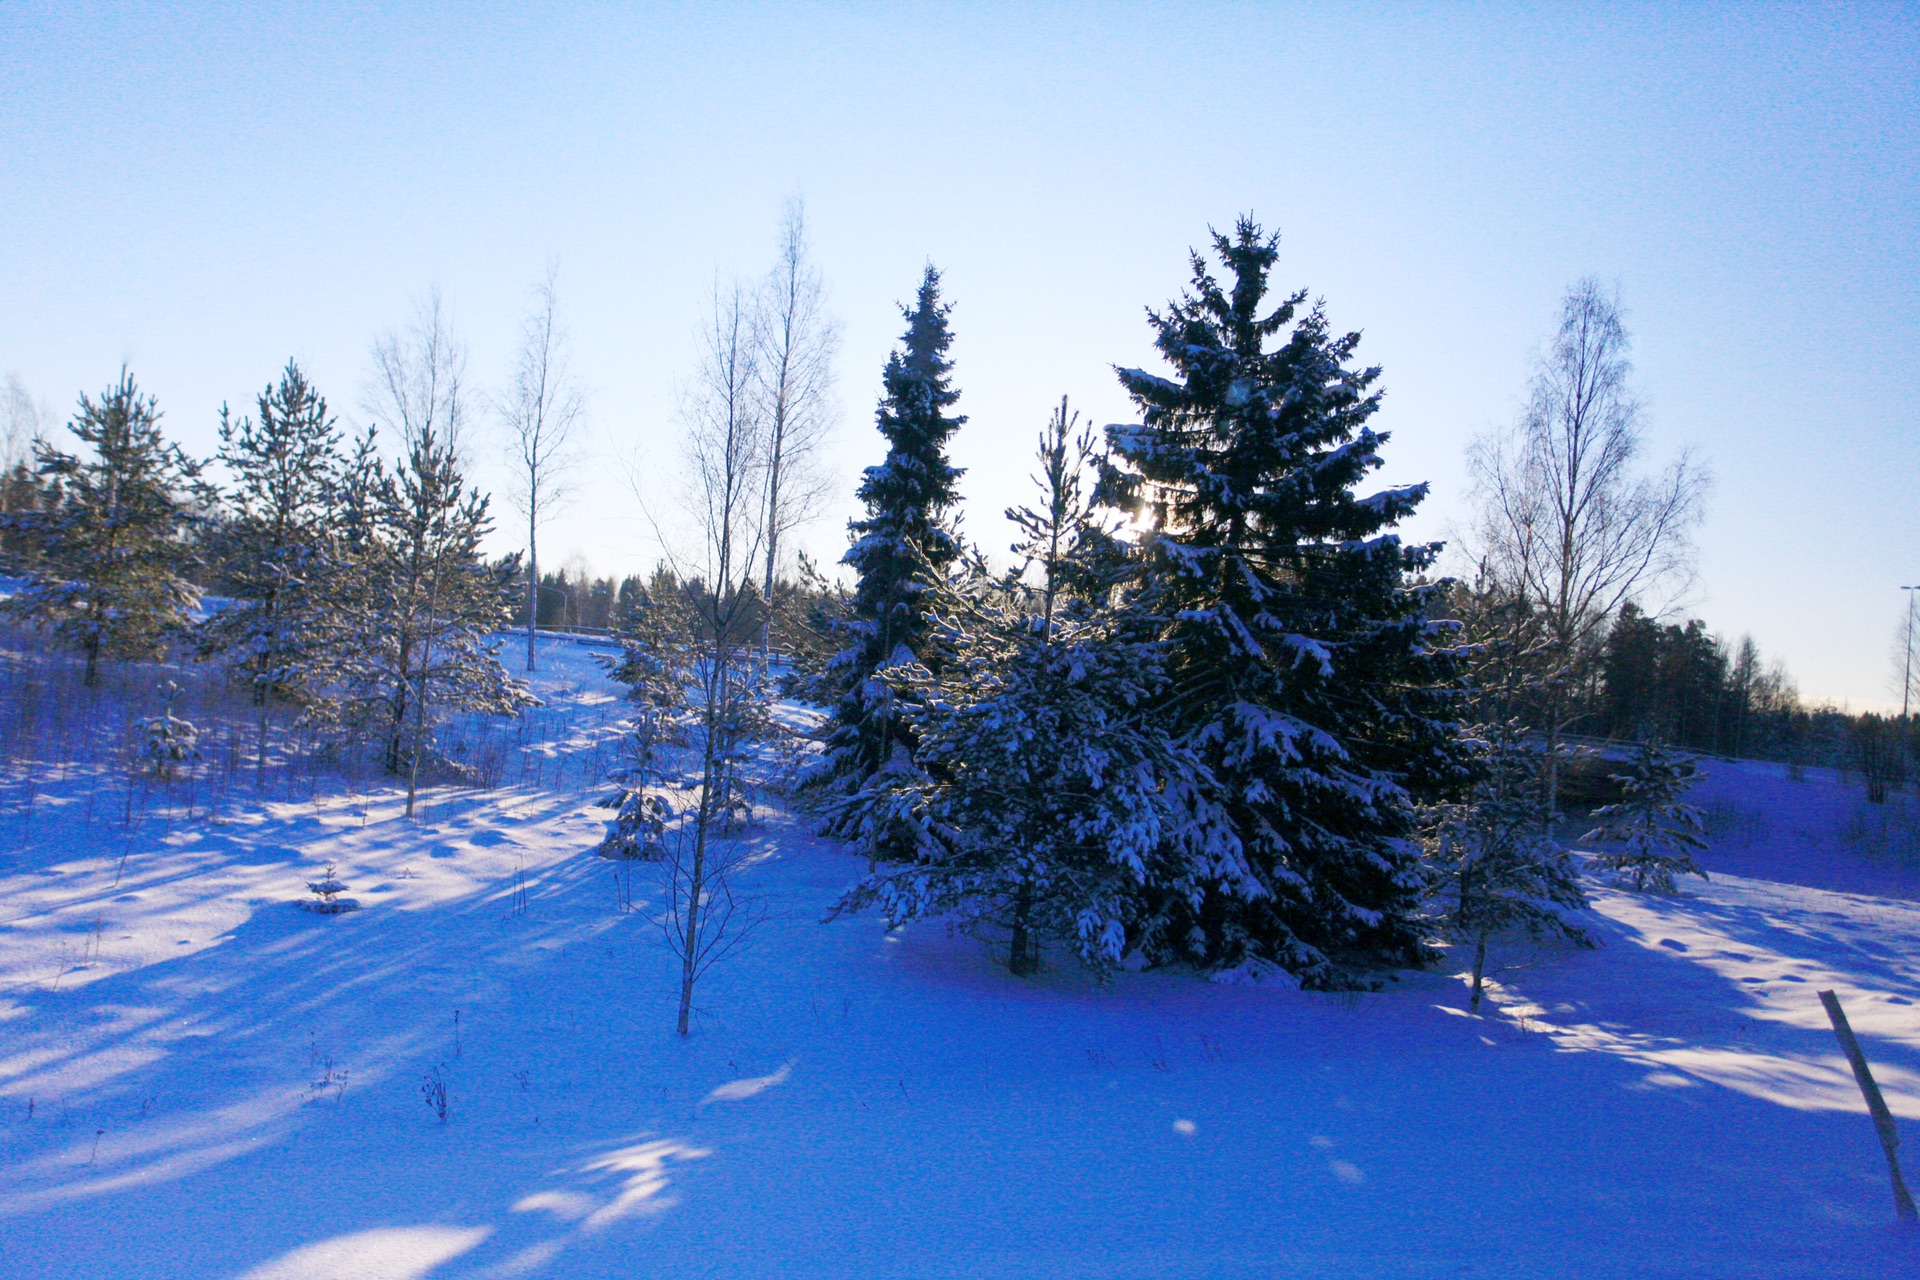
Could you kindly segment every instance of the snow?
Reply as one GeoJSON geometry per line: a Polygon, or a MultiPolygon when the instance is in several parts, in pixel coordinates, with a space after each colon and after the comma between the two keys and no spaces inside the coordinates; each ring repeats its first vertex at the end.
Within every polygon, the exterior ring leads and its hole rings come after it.
{"type": "MultiPolygon", "coordinates": [[[[658,892],[634,867],[627,912],[616,865],[595,857],[606,787],[429,791],[413,824],[395,791],[325,794],[311,803],[234,801],[215,815],[143,826],[83,812],[74,783],[49,779],[29,813],[13,779],[0,790],[0,1273],[10,1277],[312,1278],[730,1276],[1880,1277],[1920,1268],[1920,1239],[1894,1226],[1883,1156],[1815,993],[1838,990],[1897,1117],[1920,1122],[1920,866],[1899,825],[1832,774],[1710,761],[1694,798],[1710,816],[1709,881],[1667,900],[1596,889],[1597,950],[1497,950],[1489,1016],[1470,1018],[1457,964],[1349,997],[1151,971],[1092,982],[1063,957],[1036,980],[1010,978],[976,942],[924,925],[887,936],[872,918],[820,919],[866,864],[776,809],[765,812],[741,886],[773,910],[763,929],[703,981],[694,1036],[674,1037],[675,969],[645,911],[658,892]],[[362,909],[327,918],[297,908],[329,861],[362,909]],[[447,1085],[448,1120],[435,1119],[420,1086],[436,1070],[447,1085]]],[[[536,692],[583,723],[611,694],[583,648],[546,640],[536,692]]],[[[559,758],[591,746],[584,729],[538,746],[559,758]]]]}

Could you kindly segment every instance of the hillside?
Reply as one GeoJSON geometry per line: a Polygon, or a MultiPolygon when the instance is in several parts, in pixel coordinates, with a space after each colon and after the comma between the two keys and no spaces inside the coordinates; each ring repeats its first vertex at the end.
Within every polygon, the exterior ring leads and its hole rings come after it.
{"type": "Polygon", "coordinates": [[[864,864],[777,808],[763,813],[744,886],[773,915],[700,989],[694,1036],[673,1035],[673,966],[650,919],[648,875],[590,856],[606,815],[590,782],[614,730],[618,696],[580,649],[554,643],[540,681],[547,738],[527,742],[561,784],[435,789],[412,824],[390,788],[260,803],[240,787],[188,817],[97,812],[73,776],[0,794],[0,1251],[7,1276],[391,1280],[414,1277],[809,1276],[1871,1277],[1915,1272],[1920,1237],[1894,1226],[1881,1154],[1814,992],[1838,990],[1898,1116],[1920,1122],[1920,819],[1872,810],[1840,778],[1713,762],[1698,793],[1717,827],[1709,881],[1670,901],[1596,892],[1598,950],[1503,951],[1491,1015],[1468,1017],[1463,984],[1443,968],[1359,997],[1213,985],[1182,973],[1123,974],[1097,985],[1062,959],[1035,980],[1011,979],[973,939],[821,917],[864,864]],[[361,909],[327,918],[296,906],[329,862],[361,909]],[[422,1089],[444,1084],[444,1122],[422,1089]]]}

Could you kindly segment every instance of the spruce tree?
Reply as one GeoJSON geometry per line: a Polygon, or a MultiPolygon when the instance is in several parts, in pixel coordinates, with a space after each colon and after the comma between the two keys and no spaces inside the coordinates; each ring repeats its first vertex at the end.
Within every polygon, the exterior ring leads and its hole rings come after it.
{"type": "Polygon", "coordinates": [[[1699,776],[1692,760],[1676,755],[1657,739],[1642,741],[1627,772],[1609,775],[1623,788],[1625,799],[1593,811],[1603,823],[1584,837],[1588,840],[1618,842],[1620,846],[1601,853],[1594,860],[1602,869],[1614,872],[1637,892],[1676,893],[1679,875],[1707,876],[1694,860],[1693,852],[1706,848],[1703,817],[1699,809],[1681,800],[1699,776]]]}
{"type": "Polygon", "coordinates": [[[1141,525],[1139,582],[1130,600],[1167,646],[1170,688],[1162,714],[1217,780],[1247,868],[1246,881],[1219,879],[1199,895],[1166,897],[1158,951],[1234,974],[1276,965],[1310,985],[1339,984],[1353,968],[1421,962],[1426,955],[1418,919],[1423,879],[1416,843],[1416,804],[1456,781],[1462,759],[1446,698],[1452,663],[1428,614],[1434,588],[1415,581],[1437,555],[1437,545],[1405,545],[1389,530],[1426,496],[1425,484],[1361,494],[1355,488],[1381,464],[1382,437],[1367,425],[1380,406],[1379,370],[1352,365],[1359,334],[1332,334],[1321,305],[1306,308],[1304,290],[1270,305],[1267,295],[1278,242],[1244,217],[1231,237],[1215,235],[1214,250],[1231,277],[1223,288],[1200,253],[1192,255],[1193,287],[1150,321],[1172,379],[1134,368],[1117,371],[1144,418],[1139,425],[1108,428],[1113,461],[1103,477],[1102,496],[1141,525]]]}
{"type": "Polygon", "coordinates": [[[1475,750],[1474,781],[1464,800],[1435,806],[1429,831],[1433,873],[1433,903],[1436,918],[1449,935],[1472,946],[1470,1008],[1477,1013],[1483,994],[1489,943],[1503,934],[1518,933],[1534,939],[1558,938],[1585,947],[1593,941],[1573,917],[1588,906],[1572,856],[1548,835],[1548,813],[1538,752],[1526,749],[1517,720],[1476,727],[1468,736],[1475,750]]]}
{"type": "Polygon", "coordinates": [[[595,656],[610,678],[626,686],[633,710],[623,745],[624,762],[610,775],[619,788],[601,804],[617,811],[599,851],[607,857],[651,857],[661,852],[669,807],[662,789],[672,778],[675,752],[689,744],[698,720],[691,704],[695,659],[691,640],[696,620],[679,583],[663,569],[655,572],[652,590],[630,577],[618,631],[621,653],[595,656]]]}
{"type": "Polygon", "coordinates": [[[275,701],[307,702],[316,696],[336,618],[328,595],[339,575],[328,526],[339,483],[341,436],[323,398],[291,360],[276,385],[270,385],[257,397],[258,418],[234,418],[222,406],[219,459],[235,479],[228,501],[231,515],[223,538],[232,591],[250,607],[215,612],[200,629],[201,650],[247,684],[263,718],[275,701]]]}
{"type": "Polygon", "coordinates": [[[1024,563],[1008,580],[993,581],[976,562],[961,579],[964,588],[938,587],[928,595],[944,666],[938,676],[920,664],[892,665],[884,675],[903,695],[906,721],[918,740],[917,760],[882,771],[845,807],[842,822],[884,849],[890,833],[910,833],[912,842],[845,895],[837,911],[879,906],[889,926],[938,915],[1005,939],[1011,973],[1036,972],[1044,941],[1064,942],[1095,968],[1119,962],[1134,948],[1153,893],[1178,895],[1233,868],[1235,844],[1209,800],[1209,783],[1153,712],[1166,680],[1162,648],[1106,606],[1115,557],[1081,490],[1092,451],[1091,433],[1076,436],[1064,402],[1041,440],[1043,506],[1006,513],[1024,536],[1013,548],[1024,563]]]}
{"type": "Polygon", "coordinates": [[[206,493],[199,479],[202,466],[162,437],[156,401],[140,393],[131,374],[123,369],[119,381],[94,400],[82,394],[79,412],[68,427],[91,451],[90,457],[67,454],[42,441],[34,442],[39,473],[59,486],[56,504],[8,517],[36,549],[27,588],[9,602],[12,611],[49,625],[85,655],[84,684],[95,685],[100,658],[134,659],[159,657],[170,637],[187,629],[199,592],[184,574],[196,558],[185,536],[206,493]]]}
{"type": "Polygon", "coordinates": [[[960,556],[961,546],[948,513],[957,504],[960,471],[947,461],[946,444],[966,417],[951,412],[960,395],[953,387],[947,304],[941,301],[939,272],[928,265],[912,309],[902,308],[908,329],[885,366],[877,426],[889,446],[884,462],[866,469],[858,493],[868,515],[850,524],[854,544],[842,559],[859,577],[850,616],[839,625],[850,642],[833,660],[829,674],[840,690],[824,758],[811,781],[851,795],[897,754],[911,755],[912,737],[899,703],[900,691],[875,675],[883,668],[917,662],[938,667],[930,648],[924,598],[960,556]]]}
{"type": "Polygon", "coordinates": [[[43,549],[45,516],[59,507],[62,492],[58,482],[45,479],[27,461],[20,461],[0,477],[0,573],[30,577],[43,549]]]}

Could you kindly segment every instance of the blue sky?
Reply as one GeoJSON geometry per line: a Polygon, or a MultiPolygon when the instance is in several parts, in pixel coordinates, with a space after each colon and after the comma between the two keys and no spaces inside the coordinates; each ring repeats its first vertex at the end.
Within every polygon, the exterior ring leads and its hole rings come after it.
{"type": "Polygon", "coordinates": [[[1461,451],[1474,433],[1511,420],[1564,287],[1587,272],[1619,283],[1634,334],[1651,463],[1691,444],[1716,472],[1691,612],[1785,659],[1809,696],[1884,703],[1903,583],[1920,582],[1920,91],[1920,9],[1913,6],[915,6],[0,5],[0,362],[62,414],[128,361],[188,448],[211,454],[220,401],[244,405],[294,355],[347,416],[359,420],[371,342],[437,285],[470,347],[475,382],[502,382],[528,289],[554,256],[601,456],[544,543],[549,561],[577,551],[603,572],[647,568],[658,554],[612,459],[637,456],[657,481],[677,456],[673,389],[691,363],[701,304],[717,273],[757,275],[769,264],[780,203],[800,193],[845,337],[834,464],[848,496],[806,538],[818,554],[838,556],[858,468],[879,456],[871,409],[898,312],[929,258],[944,271],[954,311],[969,532],[992,550],[1007,542],[998,511],[1023,498],[1033,435],[1063,392],[1100,423],[1130,416],[1109,367],[1151,359],[1142,311],[1182,288],[1187,247],[1249,209],[1284,235],[1280,282],[1324,297],[1335,325],[1363,330],[1362,356],[1385,367],[1388,482],[1431,480],[1435,495],[1410,532],[1441,537],[1466,511],[1461,451]]]}

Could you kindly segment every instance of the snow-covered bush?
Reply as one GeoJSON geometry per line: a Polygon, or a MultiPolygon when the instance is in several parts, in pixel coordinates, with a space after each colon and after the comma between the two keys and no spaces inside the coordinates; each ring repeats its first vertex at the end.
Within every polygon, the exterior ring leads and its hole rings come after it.
{"type": "Polygon", "coordinates": [[[663,780],[672,750],[687,744],[695,719],[690,705],[689,688],[692,678],[694,620],[680,584],[665,574],[656,574],[653,582],[625,612],[618,635],[622,650],[617,655],[595,654],[595,659],[614,681],[625,686],[633,714],[622,747],[626,756],[621,779],[630,788],[640,788],[663,780]]]}

